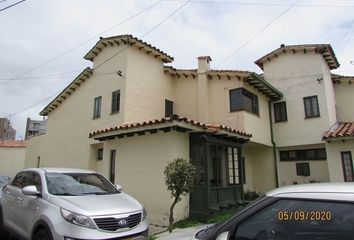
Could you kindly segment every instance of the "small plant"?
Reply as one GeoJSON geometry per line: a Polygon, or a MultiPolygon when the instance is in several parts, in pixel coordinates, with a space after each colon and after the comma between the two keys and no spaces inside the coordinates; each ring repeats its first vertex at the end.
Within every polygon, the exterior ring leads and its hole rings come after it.
{"type": "Polygon", "coordinates": [[[247,190],[244,194],[244,200],[248,201],[252,201],[258,198],[261,195],[255,190],[247,190]]]}
{"type": "Polygon", "coordinates": [[[149,240],[156,240],[158,238],[156,236],[152,235],[150,235],[148,239],[149,240]]]}
{"type": "Polygon", "coordinates": [[[185,195],[191,191],[193,187],[193,184],[195,176],[195,167],[190,163],[186,160],[182,158],[177,158],[166,166],[164,173],[166,177],[165,182],[166,180],[167,189],[171,192],[171,196],[174,200],[170,208],[169,225],[168,229],[170,233],[172,232],[174,219],[173,214],[173,210],[176,204],[181,200],[181,195],[185,195]]]}

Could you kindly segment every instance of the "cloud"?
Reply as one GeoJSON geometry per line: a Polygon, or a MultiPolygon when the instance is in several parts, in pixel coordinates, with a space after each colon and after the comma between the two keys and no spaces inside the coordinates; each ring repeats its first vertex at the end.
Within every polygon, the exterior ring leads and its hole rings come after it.
{"type": "MultiPolygon", "coordinates": [[[[85,66],[92,66],[91,62],[84,60],[83,57],[98,40],[97,35],[153,4],[157,5],[139,16],[103,34],[104,37],[121,34],[132,34],[139,37],[150,30],[185,2],[181,1],[167,1],[157,4],[157,0],[128,0],[124,1],[106,0],[54,0],[50,1],[40,0],[32,0],[0,13],[1,28],[0,35],[0,48],[2,57],[0,59],[0,116],[5,116],[18,111],[49,96],[54,92],[62,90],[85,66]],[[19,75],[92,38],[94,38],[71,52],[24,76],[31,77],[45,75],[48,77],[29,78],[2,85],[4,78],[19,75]],[[75,71],[71,74],[61,75],[62,73],[75,71]]],[[[315,43],[330,43],[334,47],[342,67],[337,72],[348,75],[354,75],[354,65],[350,64],[354,57],[354,29],[349,29],[354,18],[352,13],[354,9],[352,1],[339,0],[334,2],[329,0],[313,1],[299,1],[300,6],[293,7],[251,41],[253,36],[282,13],[293,1],[275,0],[271,2],[259,0],[253,5],[242,5],[232,0],[215,3],[191,2],[142,39],[174,56],[175,60],[172,65],[179,68],[196,68],[197,64],[196,56],[209,55],[213,58],[212,67],[214,68],[231,53],[249,41],[249,43],[224,63],[219,68],[246,70],[262,72],[253,62],[278,47],[281,43],[290,44],[315,43]],[[330,8],[323,5],[336,5],[330,8]],[[338,7],[344,4],[348,7],[338,7]],[[308,5],[322,5],[316,7],[308,5]]],[[[41,118],[38,113],[47,103],[43,103],[31,109],[10,117],[14,126],[23,136],[26,117],[41,118]]]]}

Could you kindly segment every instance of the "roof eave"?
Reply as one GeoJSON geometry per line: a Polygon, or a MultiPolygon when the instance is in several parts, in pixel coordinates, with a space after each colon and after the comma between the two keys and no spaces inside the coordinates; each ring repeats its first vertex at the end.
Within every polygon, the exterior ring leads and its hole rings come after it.
{"type": "Polygon", "coordinates": [[[42,116],[46,116],[52,111],[60,105],[66,98],[80,86],[82,82],[86,81],[92,74],[92,69],[88,67],[87,67],[61,92],[39,113],[42,116]]]}
{"type": "Polygon", "coordinates": [[[129,46],[133,46],[135,45],[140,51],[144,51],[148,54],[152,54],[155,58],[159,58],[162,62],[166,63],[170,63],[175,59],[161,50],[131,35],[118,35],[120,36],[115,36],[106,38],[102,38],[102,36],[100,39],[95,45],[84,57],[84,59],[91,61],[102,51],[104,47],[110,46],[112,47],[116,45],[117,46],[124,45],[129,46]]]}

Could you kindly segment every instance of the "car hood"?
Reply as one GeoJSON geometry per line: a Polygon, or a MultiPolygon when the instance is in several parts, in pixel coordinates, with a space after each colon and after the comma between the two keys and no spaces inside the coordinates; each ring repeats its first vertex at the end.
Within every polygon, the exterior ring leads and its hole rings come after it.
{"type": "Polygon", "coordinates": [[[122,192],[118,194],[100,195],[71,196],[57,196],[51,195],[48,201],[54,204],[67,210],[77,213],[88,216],[95,216],[108,215],[121,214],[139,211],[142,211],[143,207],[139,202],[132,197],[125,193],[122,192]]]}

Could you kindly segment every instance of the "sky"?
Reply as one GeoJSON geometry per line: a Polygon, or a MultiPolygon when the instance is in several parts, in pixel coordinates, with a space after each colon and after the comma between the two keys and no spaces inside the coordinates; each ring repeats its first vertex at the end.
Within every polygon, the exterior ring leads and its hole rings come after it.
{"type": "Polygon", "coordinates": [[[282,45],[322,43],[331,44],[341,65],[334,73],[354,77],[354,0],[190,0],[37,0],[0,0],[0,117],[9,118],[17,133],[17,139],[24,139],[27,116],[33,119],[43,119],[38,113],[86,67],[92,67],[92,62],[83,59],[84,55],[91,49],[101,36],[105,37],[124,34],[131,34],[164,51],[175,59],[171,65],[176,68],[197,68],[197,56],[212,56],[211,69],[229,69],[262,72],[253,62],[282,45]]]}

